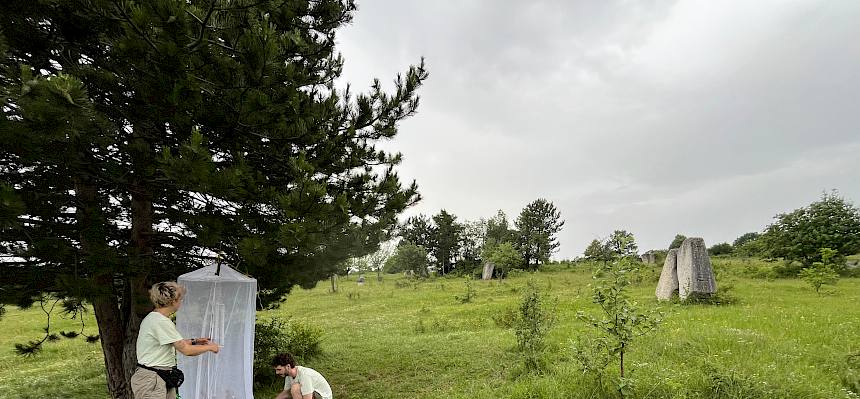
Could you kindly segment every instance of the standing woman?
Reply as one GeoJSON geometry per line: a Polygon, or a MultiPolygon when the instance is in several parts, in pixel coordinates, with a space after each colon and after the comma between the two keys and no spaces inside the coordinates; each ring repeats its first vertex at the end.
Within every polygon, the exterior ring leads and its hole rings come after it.
{"type": "Polygon", "coordinates": [[[176,367],[176,350],[186,356],[195,356],[208,352],[218,353],[220,347],[207,338],[183,339],[169,317],[179,309],[186,289],[174,282],[160,282],[153,285],[150,291],[150,297],[155,309],[142,320],[136,346],[138,366],[131,379],[131,387],[135,399],[176,399],[176,390],[182,379],[182,374],[176,367]]]}

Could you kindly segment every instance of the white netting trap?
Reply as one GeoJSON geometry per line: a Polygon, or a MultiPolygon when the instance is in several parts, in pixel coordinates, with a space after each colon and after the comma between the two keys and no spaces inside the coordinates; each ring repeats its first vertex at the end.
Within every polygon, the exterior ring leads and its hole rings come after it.
{"type": "Polygon", "coordinates": [[[218,265],[207,266],[180,276],[176,281],[188,289],[176,317],[178,331],[186,338],[209,337],[215,342],[222,346],[218,354],[208,353],[194,357],[178,356],[179,368],[185,373],[185,381],[179,390],[182,399],[253,399],[253,353],[256,289],[257,281],[222,264],[218,275],[218,265]]]}

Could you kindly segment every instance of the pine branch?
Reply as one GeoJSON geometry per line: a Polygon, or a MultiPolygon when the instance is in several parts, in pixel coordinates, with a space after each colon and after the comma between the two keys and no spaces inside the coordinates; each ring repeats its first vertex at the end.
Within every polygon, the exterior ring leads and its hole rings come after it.
{"type": "Polygon", "coordinates": [[[46,315],[46,326],[44,329],[45,335],[40,341],[30,341],[26,344],[15,344],[14,347],[17,354],[23,356],[33,356],[37,354],[41,351],[43,343],[47,341],[55,341],[59,339],[56,335],[50,333],[51,321],[51,316],[54,308],[61,299],[56,299],[49,309],[45,309],[45,301],[46,297],[42,295],[39,300],[41,309],[46,315]]]}
{"type": "Polygon", "coordinates": [[[206,15],[203,20],[202,20],[191,12],[190,10],[186,10],[186,13],[196,20],[201,25],[198,36],[194,41],[185,47],[193,51],[194,51],[201,42],[209,20],[215,10],[215,5],[217,2],[217,0],[212,0],[209,4],[209,8],[206,15]]]}
{"type": "Polygon", "coordinates": [[[158,53],[160,53],[159,49],[143,31],[132,21],[130,16],[126,12],[125,8],[118,4],[116,0],[111,0],[117,10],[122,14],[124,22],[128,23],[138,35],[145,40],[152,49],[158,53]]]}

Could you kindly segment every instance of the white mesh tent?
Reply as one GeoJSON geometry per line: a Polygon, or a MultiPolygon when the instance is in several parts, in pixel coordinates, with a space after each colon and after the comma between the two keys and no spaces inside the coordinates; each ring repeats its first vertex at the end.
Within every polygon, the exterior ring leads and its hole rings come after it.
{"type": "Polygon", "coordinates": [[[178,331],[186,338],[209,337],[222,346],[218,354],[208,353],[194,357],[178,356],[179,368],[185,373],[185,381],[179,390],[182,399],[253,399],[253,351],[256,295],[257,283],[255,279],[246,276],[225,265],[214,264],[180,276],[177,281],[188,289],[176,317],[178,331]]]}

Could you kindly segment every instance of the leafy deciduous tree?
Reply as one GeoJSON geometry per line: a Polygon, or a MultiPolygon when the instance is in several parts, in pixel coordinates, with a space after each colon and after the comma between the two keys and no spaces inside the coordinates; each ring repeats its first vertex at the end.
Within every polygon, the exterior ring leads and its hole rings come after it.
{"type": "Polygon", "coordinates": [[[750,232],[742,235],[735,239],[731,246],[737,248],[743,245],[748,242],[752,241],[756,239],[761,235],[757,232],[750,232]]]}
{"type": "Polygon", "coordinates": [[[612,252],[609,248],[607,244],[595,238],[589,245],[584,252],[585,258],[592,261],[601,261],[605,262],[612,259],[612,252]]]}
{"type": "Polygon", "coordinates": [[[821,199],[805,207],[775,217],[776,221],[767,227],[764,234],[759,238],[768,255],[802,263],[807,266],[822,261],[820,248],[829,248],[837,252],[837,257],[842,257],[860,252],[860,210],[848,201],[833,192],[823,194],[821,199]]]}
{"type": "Polygon", "coordinates": [[[680,248],[683,242],[687,237],[681,234],[677,234],[673,240],[670,244],[669,249],[673,249],[680,248]]]}
{"type": "Polygon", "coordinates": [[[398,273],[408,271],[412,271],[415,275],[424,276],[428,275],[427,267],[429,262],[427,252],[423,247],[409,243],[402,243],[395,251],[393,255],[386,260],[384,268],[387,273],[398,273]]]}
{"type": "Polygon", "coordinates": [[[720,243],[714,245],[708,249],[708,253],[712,256],[723,255],[731,254],[734,249],[731,244],[727,243],[720,243]]]}
{"type": "Polygon", "coordinates": [[[616,257],[621,257],[632,256],[636,254],[638,250],[633,234],[628,232],[625,230],[615,230],[607,240],[606,244],[610,252],[616,257]]]}
{"type": "Polygon", "coordinates": [[[522,265],[523,261],[522,256],[518,250],[508,241],[488,248],[489,252],[485,256],[486,260],[492,263],[500,278],[503,278],[506,273],[522,265]]]}
{"type": "Polygon", "coordinates": [[[510,224],[505,213],[501,210],[499,210],[496,215],[487,220],[485,243],[487,245],[494,245],[505,242],[514,242],[516,238],[516,232],[510,228],[510,224]]]}
{"type": "Polygon", "coordinates": [[[639,264],[633,257],[636,251],[631,234],[612,234],[616,238],[613,251],[620,255],[616,261],[603,265],[595,271],[594,277],[596,281],[593,290],[593,302],[600,307],[602,314],[597,317],[582,311],[577,312],[577,317],[596,330],[600,336],[587,343],[592,347],[586,347],[584,339],[575,346],[575,355],[583,367],[584,371],[599,373],[617,358],[620,374],[618,389],[622,397],[626,396],[629,380],[625,375],[625,354],[630,351],[630,346],[635,338],[656,329],[662,319],[662,314],[655,310],[642,311],[637,303],[630,298],[628,287],[634,280],[633,276],[639,272],[639,264]]]}
{"type": "Polygon", "coordinates": [[[839,275],[834,269],[834,260],[838,255],[837,251],[827,248],[823,248],[820,250],[822,262],[815,262],[810,266],[801,270],[799,276],[811,286],[812,286],[816,293],[820,294],[821,285],[835,285],[839,279],[839,275]]]}

